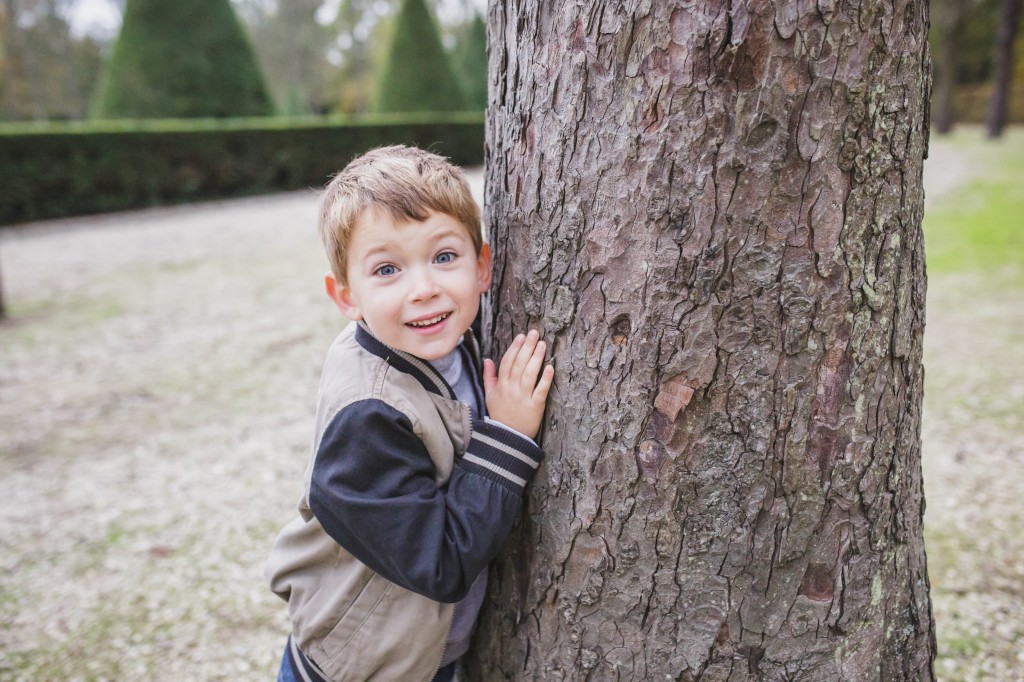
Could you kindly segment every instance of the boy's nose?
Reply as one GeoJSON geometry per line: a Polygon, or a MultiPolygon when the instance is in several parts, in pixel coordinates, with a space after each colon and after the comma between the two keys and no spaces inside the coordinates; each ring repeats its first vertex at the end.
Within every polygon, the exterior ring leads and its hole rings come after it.
{"type": "Polygon", "coordinates": [[[422,268],[416,270],[410,293],[410,299],[413,301],[422,301],[429,300],[435,297],[439,294],[439,289],[434,279],[428,269],[422,268]]]}

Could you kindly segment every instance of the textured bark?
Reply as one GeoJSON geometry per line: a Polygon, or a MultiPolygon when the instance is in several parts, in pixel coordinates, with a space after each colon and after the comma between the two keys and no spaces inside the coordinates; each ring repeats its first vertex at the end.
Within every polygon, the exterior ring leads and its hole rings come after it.
{"type": "Polygon", "coordinates": [[[995,43],[995,71],[993,81],[993,91],[986,119],[987,137],[992,138],[1000,137],[1006,124],[1009,105],[1009,94],[1012,82],[1014,62],[1014,46],[1021,13],[1022,0],[1002,0],[1000,20],[995,43]]]}
{"type": "Polygon", "coordinates": [[[523,521],[492,571],[491,591],[468,669],[468,679],[777,680],[929,680],[935,649],[923,539],[920,431],[925,280],[921,226],[928,98],[927,9],[924,2],[735,2],[731,4],[652,0],[543,3],[511,0],[490,3],[487,223],[497,254],[489,326],[499,349],[528,325],[540,325],[552,341],[557,375],[542,438],[548,459],[532,485],[523,521]]]}

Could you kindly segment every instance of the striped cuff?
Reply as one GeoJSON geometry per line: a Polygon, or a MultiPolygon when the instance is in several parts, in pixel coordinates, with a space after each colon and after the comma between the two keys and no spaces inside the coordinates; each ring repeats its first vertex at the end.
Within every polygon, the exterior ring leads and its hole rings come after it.
{"type": "Polygon", "coordinates": [[[459,463],[462,468],[499,483],[521,496],[527,483],[532,478],[544,455],[543,451],[531,440],[517,432],[493,423],[482,421],[474,421],[472,436],[466,451],[459,463]]]}

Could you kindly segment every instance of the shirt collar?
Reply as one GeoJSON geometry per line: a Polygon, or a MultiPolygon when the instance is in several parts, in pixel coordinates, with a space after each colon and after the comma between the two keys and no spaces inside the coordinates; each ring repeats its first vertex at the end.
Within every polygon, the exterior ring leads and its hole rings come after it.
{"type": "Polygon", "coordinates": [[[367,351],[379,357],[396,369],[417,379],[424,389],[430,392],[452,400],[456,399],[455,392],[438,370],[428,362],[411,354],[392,348],[375,337],[363,321],[359,321],[355,334],[356,341],[367,351]]]}

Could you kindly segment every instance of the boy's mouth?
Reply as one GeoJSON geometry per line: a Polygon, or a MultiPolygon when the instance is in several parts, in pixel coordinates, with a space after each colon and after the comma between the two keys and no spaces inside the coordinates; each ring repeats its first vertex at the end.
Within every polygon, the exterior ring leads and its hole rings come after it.
{"type": "Polygon", "coordinates": [[[442,313],[429,318],[409,322],[405,325],[418,329],[428,329],[441,323],[451,315],[451,311],[450,312],[442,313]]]}

